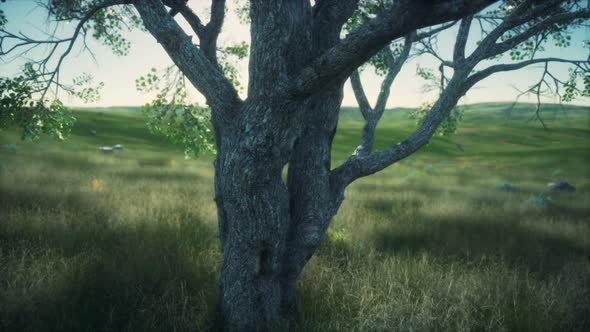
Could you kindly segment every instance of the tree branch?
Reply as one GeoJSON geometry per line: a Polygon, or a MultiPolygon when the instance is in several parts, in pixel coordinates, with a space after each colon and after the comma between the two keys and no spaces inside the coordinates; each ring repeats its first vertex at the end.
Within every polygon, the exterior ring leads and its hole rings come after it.
{"type": "Polygon", "coordinates": [[[229,113],[236,109],[240,102],[239,96],[229,81],[223,74],[191,40],[173,18],[167,13],[163,4],[157,0],[141,0],[134,4],[143,20],[144,24],[148,30],[162,46],[176,65],[198,90],[207,98],[207,102],[214,112],[229,113]]]}
{"type": "Polygon", "coordinates": [[[501,54],[509,50],[528,39],[532,36],[537,34],[548,28],[554,24],[571,21],[576,19],[585,18],[590,18],[590,9],[589,9],[566,13],[552,16],[528,29],[524,32],[512,38],[497,44],[493,48],[493,55],[501,54]]]}
{"type": "Polygon", "coordinates": [[[187,4],[187,0],[164,0],[164,4],[172,8],[170,15],[173,16],[177,13],[181,14],[189,24],[199,39],[200,43],[200,48],[206,57],[218,68],[217,55],[217,40],[222,28],[225,15],[225,0],[212,0],[210,16],[210,20],[208,24],[204,25],[198,16],[187,4]]]}
{"type": "Polygon", "coordinates": [[[391,41],[417,29],[455,20],[478,11],[496,1],[494,0],[480,0],[468,1],[448,0],[446,1],[405,1],[395,2],[391,7],[375,18],[369,21],[351,33],[343,40],[333,47],[325,52],[308,67],[304,69],[290,82],[281,82],[288,85],[286,97],[292,97],[299,98],[316,93],[334,82],[343,81],[349,77],[351,72],[384,47],[391,41]]]}
{"type": "Polygon", "coordinates": [[[163,3],[172,9],[169,15],[174,16],[175,12],[180,13],[183,17],[189,24],[194,32],[195,32],[200,39],[205,32],[205,27],[201,20],[195,12],[187,5],[185,1],[172,0],[168,0],[163,3]]]}
{"type": "Polygon", "coordinates": [[[405,39],[404,46],[400,54],[396,59],[389,51],[387,56],[389,64],[389,69],[386,77],[382,83],[377,102],[375,106],[375,111],[379,113],[379,119],[385,109],[391,90],[391,86],[407,59],[409,58],[412,47],[417,35],[416,32],[411,32],[405,39]]]}
{"type": "Polygon", "coordinates": [[[400,143],[391,146],[383,150],[374,152],[369,155],[354,155],[343,164],[332,171],[330,180],[333,191],[337,194],[341,194],[348,184],[359,178],[375,173],[408,156],[415,152],[423,146],[427,144],[440,124],[448,115],[462,95],[462,91],[461,87],[463,79],[463,74],[457,72],[447,86],[446,91],[431,109],[421,126],[409,137],[400,143]]]}
{"type": "Polygon", "coordinates": [[[42,86],[34,91],[42,94],[39,99],[43,100],[49,91],[51,86],[55,84],[57,90],[61,85],[59,81],[59,75],[62,63],[70,53],[79,37],[80,33],[85,33],[84,25],[99,11],[106,8],[118,5],[130,4],[132,0],[104,0],[88,10],[86,13],[82,14],[77,24],[71,37],[62,39],[40,40],[31,39],[23,34],[17,35],[4,30],[0,30],[4,35],[0,36],[0,56],[7,55],[16,50],[22,47],[28,48],[21,54],[26,53],[40,45],[48,44],[53,45],[48,55],[44,58],[33,63],[38,66],[40,72],[33,79],[42,86]],[[67,44],[65,51],[59,56],[53,69],[48,69],[48,64],[60,45],[67,44]],[[15,39],[21,41],[4,51],[3,44],[8,39],[15,39]]]}
{"type": "MultiPolygon", "coordinates": [[[[409,57],[412,45],[417,35],[415,31],[406,36],[403,49],[398,57],[394,58],[391,50],[388,46],[384,51],[389,67],[386,77],[382,82],[380,91],[377,102],[374,109],[371,109],[369,104],[365,96],[366,107],[369,107],[364,111],[361,105],[361,101],[354,91],[365,120],[364,126],[362,131],[361,142],[352,155],[364,156],[370,154],[374,145],[375,129],[384,112],[390,93],[392,84],[399,73],[403,65],[409,57]]],[[[351,82],[362,92],[362,85],[359,78],[353,77],[355,73],[359,73],[355,70],[351,76],[351,82]]],[[[364,96],[364,91],[362,95],[364,96]]]]}
{"type": "Polygon", "coordinates": [[[339,42],[341,28],[351,16],[357,8],[359,0],[317,0],[313,8],[313,44],[316,55],[323,53],[328,48],[339,42]]]}
{"type": "MultiPolygon", "coordinates": [[[[554,24],[566,22],[582,18],[590,18],[590,8],[578,11],[559,14],[550,16],[546,19],[534,25],[523,32],[501,43],[496,43],[497,38],[507,31],[509,26],[506,26],[502,24],[499,26],[482,41],[477,51],[473,53],[470,60],[480,62],[478,61],[501,54],[513,48],[519,44],[551,27],[554,24]]],[[[516,20],[522,24],[521,20],[516,20]]]]}
{"type": "Polygon", "coordinates": [[[517,63],[505,64],[500,64],[491,66],[476,73],[470,76],[466,81],[464,87],[465,90],[468,90],[476,84],[482,80],[488,77],[493,74],[501,72],[517,70],[534,64],[554,62],[561,63],[568,63],[577,65],[587,63],[587,61],[579,60],[570,60],[559,58],[549,57],[551,58],[540,58],[523,61],[517,63]]]}
{"type": "MultiPolygon", "coordinates": [[[[502,20],[498,25],[494,22],[489,22],[496,27],[487,34],[480,44],[481,49],[487,49],[496,43],[497,40],[506,32],[511,29],[523,24],[536,17],[547,10],[561,3],[561,0],[547,0],[543,4],[532,7],[536,0],[525,0],[517,7],[512,11],[508,17],[498,17],[497,19],[502,20]]],[[[482,25],[482,34],[486,33],[484,28],[482,25]]],[[[480,60],[484,58],[476,57],[480,60]]]]}
{"type": "Polygon", "coordinates": [[[369,113],[373,111],[369,103],[362,85],[361,79],[359,73],[357,69],[352,72],[350,77],[351,85],[360,110],[364,118],[366,119],[369,117],[369,113]]]}
{"type": "Polygon", "coordinates": [[[210,20],[206,27],[207,33],[210,34],[209,38],[217,39],[221,31],[225,16],[225,0],[212,0],[211,10],[210,15],[210,20]]]}
{"type": "MultiPolygon", "coordinates": [[[[487,36],[485,42],[480,44],[468,59],[462,60],[468,31],[470,27],[466,20],[461,25],[454,52],[454,62],[455,69],[451,78],[438,100],[427,115],[419,128],[407,139],[382,151],[354,155],[339,167],[333,170],[331,174],[331,186],[335,195],[342,195],[345,187],[355,179],[375,173],[408,156],[416,151],[428,142],[444,119],[448,116],[459,100],[469,89],[479,81],[497,72],[515,70],[538,63],[545,63],[545,69],[541,80],[527,91],[537,94],[537,104],[535,115],[546,127],[539,115],[540,105],[540,95],[545,91],[541,87],[546,86],[551,89],[550,85],[546,80],[546,76],[552,78],[558,84],[556,79],[548,70],[548,62],[570,63],[581,69],[586,68],[587,61],[570,60],[559,58],[545,58],[528,60],[517,63],[494,65],[469,76],[471,72],[480,61],[487,58],[496,52],[500,54],[533,36],[541,34],[555,23],[570,22],[575,19],[589,17],[588,9],[560,14],[549,15],[542,21],[530,27],[526,28],[524,32],[502,43],[496,44],[494,37],[498,35],[496,39],[503,34],[502,29],[509,29],[528,22],[534,18],[531,12],[537,13],[538,6],[530,11],[526,11],[521,7],[516,9],[514,15],[521,15],[530,19],[526,20],[516,16],[505,18],[510,23],[502,22],[487,36]]],[[[543,3],[542,7],[547,7],[549,3],[543,3]]],[[[441,58],[442,67],[446,62],[441,58]]]]}
{"type": "Polygon", "coordinates": [[[459,29],[454,49],[453,56],[453,61],[455,65],[462,63],[465,59],[465,52],[466,44],[468,39],[471,26],[473,19],[473,15],[470,15],[462,20],[459,29]]]}
{"type": "Polygon", "coordinates": [[[205,32],[201,38],[200,36],[201,44],[201,48],[206,56],[214,65],[218,67],[217,57],[216,53],[217,47],[217,41],[222,28],[225,16],[225,0],[212,0],[210,19],[209,23],[205,26],[205,32]]]}

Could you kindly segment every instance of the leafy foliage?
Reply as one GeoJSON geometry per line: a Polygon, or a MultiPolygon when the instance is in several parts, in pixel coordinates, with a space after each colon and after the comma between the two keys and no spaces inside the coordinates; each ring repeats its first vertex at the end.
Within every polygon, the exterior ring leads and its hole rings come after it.
{"type": "Polygon", "coordinates": [[[562,101],[570,102],[579,96],[586,97],[590,97],[590,72],[583,72],[579,70],[571,69],[569,71],[569,79],[563,84],[564,92],[561,97],[562,101]],[[579,82],[579,77],[583,78],[581,81],[583,88],[578,88],[579,82]]]}
{"type": "MultiPolygon", "coordinates": [[[[143,25],[141,19],[135,12],[131,6],[118,6],[98,10],[91,18],[86,25],[91,28],[92,33],[92,37],[111,49],[115,55],[123,56],[128,54],[131,44],[124,36],[123,32],[131,30],[135,28],[143,29],[143,25]]],[[[49,8],[50,12],[57,21],[64,21],[79,20],[83,18],[84,14],[90,12],[96,5],[96,1],[80,0],[63,0],[61,1],[52,1],[49,8]]]]}
{"type": "Polygon", "coordinates": [[[7,19],[5,14],[4,11],[0,9],[0,28],[3,28],[7,22],[7,19]]]}
{"type": "Polygon", "coordinates": [[[246,42],[242,42],[242,43],[225,47],[221,51],[219,59],[220,66],[224,74],[232,83],[237,90],[242,91],[243,87],[239,80],[239,72],[235,65],[235,60],[243,60],[248,56],[248,52],[249,46],[246,42]]]}
{"type": "MultiPolygon", "coordinates": [[[[365,23],[369,20],[375,17],[386,8],[391,5],[391,1],[383,1],[361,0],[358,5],[358,9],[354,13],[349,19],[343,29],[348,32],[352,31],[365,23]]],[[[386,75],[391,65],[387,53],[390,53],[393,59],[397,58],[401,53],[403,49],[403,42],[393,42],[368,60],[367,65],[372,67],[377,75],[382,76],[386,75]]]]}
{"type": "Polygon", "coordinates": [[[35,101],[31,98],[31,93],[33,88],[23,76],[13,78],[0,78],[0,128],[6,128],[15,125],[23,128],[22,139],[38,139],[41,134],[46,134],[53,138],[63,140],[70,132],[75,120],[68,109],[57,99],[51,102],[35,101]]]}
{"type": "MultiPolygon", "coordinates": [[[[436,134],[442,136],[450,136],[456,133],[464,114],[464,110],[460,107],[455,107],[440,125],[437,129],[436,134]]],[[[425,119],[426,115],[429,113],[433,106],[433,103],[423,103],[423,104],[409,113],[408,117],[415,120],[417,125],[421,125],[425,119]]]]}
{"type": "Polygon", "coordinates": [[[201,155],[215,152],[214,139],[210,121],[209,110],[195,105],[186,105],[170,103],[166,98],[158,98],[145,106],[141,109],[149,118],[147,125],[150,131],[164,135],[174,143],[183,146],[186,158],[188,159],[197,157],[201,155]]]}
{"type": "MultiPolygon", "coordinates": [[[[573,20],[555,23],[512,48],[507,54],[512,61],[521,61],[535,58],[537,54],[546,51],[548,45],[560,48],[567,48],[571,46],[572,40],[572,34],[575,29],[583,28],[587,21],[583,19],[571,19],[573,20]]],[[[569,102],[580,96],[588,96],[589,84],[587,78],[590,74],[587,66],[572,66],[569,70],[569,79],[562,81],[551,75],[551,81],[545,81],[545,74],[542,79],[547,88],[547,92],[559,96],[562,101],[569,102]],[[584,87],[579,88],[580,84],[584,87]],[[560,93],[561,88],[564,92],[560,93]]],[[[503,34],[500,38],[499,42],[505,42],[523,33],[537,24],[553,16],[584,9],[586,5],[584,1],[570,0],[548,9],[544,15],[539,15],[525,23],[517,26],[503,34]]],[[[488,20],[488,24],[497,25],[501,20],[505,20],[524,0],[505,0],[495,9],[487,12],[487,16],[495,19],[488,20]]],[[[501,54],[490,59],[495,60],[502,59],[501,54]]]]}
{"type": "Polygon", "coordinates": [[[215,153],[214,139],[209,110],[198,106],[189,104],[185,78],[174,65],[159,71],[154,67],[146,75],[136,79],[136,87],[138,91],[144,92],[159,91],[154,101],[143,106],[142,111],[148,118],[148,127],[152,132],[162,134],[176,144],[183,146],[186,158],[193,158],[203,154],[215,153]]]}
{"type": "MultiPolygon", "coordinates": [[[[53,42],[55,46],[46,58],[25,63],[22,69],[22,74],[15,78],[0,78],[0,94],[2,104],[0,108],[2,122],[1,127],[18,126],[23,128],[23,138],[36,139],[43,133],[58,139],[63,139],[69,132],[76,120],[58,99],[58,91],[64,91],[68,94],[86,102],[97,101],[104,84],[101,82],[96,85],[92,85],[92,77],[88,74],[83,74],[75,78],[71,84],[65,84],[59,80],[59,75],[61,60],[55,60],[59,56],[56,50],[58,44],[69,40],[56,38],[53,42]],[[55,64],[54,68],[50,67],[55,64]]],[[[117,55],[125,55],[129,52],[130,42],[122,36],[124,32],[131,29],[141,27],[141,20],[135,13],[131,6],[121,6],[105,8],[96,10],[98,2],[87,0],[54,0],[42,5],[46,7],[51,17],[57,22],[84,22],[83,26],[79,27],[80,34],[85,38],[90,35],[111,49],[117,55]]],[[[0,10],[0,28],[3,28],[7,20],[4,12],[0,10]]],[[[35,42],[21,33],[23,44],[35,42]]],[[[84,43],[84,48],[89,47],[84,43]]],[[[69,50],[61,56],[66,55],[69,50]]]]}
{"type": "Polygon", "coordinates": [[[83,73],[83,74],[74,78],[72,85],[61,85],[68,94],[84,101],[85,102],[94,102],[100,100],[100,91],[104,86],[104,82],[100,82],[96,85],[92,85],[93,81],[93,77],[87,73],[83,73]]]}
{"type": "MultiPolygon", "coordinates": [[[[204,154],[215,153],[214,137],[212,126],[210,122],[210,113],[208,109],[189,103],[185,76],[173,65],[160,70],[153,68],[145,75],[138,78],[135,82],[137,90],[141,92],[158,92],[156,99],[142,107],[142,112],[148,116],[148,127],[152,132],[163,134],[174,143],[183,146],[186,158],[194,158],[204,154]]],[[[239,90],[244,89],[239,80],[239,73],[232,60],[241,60],[247,58],[249,45],[244,42],[222,48],[219,59],[220,66],[224,74],[234,85],[239,90]]]]}

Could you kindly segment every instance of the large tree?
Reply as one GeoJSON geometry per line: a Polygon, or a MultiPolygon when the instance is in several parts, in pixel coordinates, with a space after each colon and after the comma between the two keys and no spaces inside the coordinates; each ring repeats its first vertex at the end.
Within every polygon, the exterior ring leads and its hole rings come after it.
{"type": "MultiPolygon", "coordinates": [[[[377,3],[379,10],[358,22],[344,38],[342,27],[359,13],[359,0],[250,0],[248,9],[251,38],[249,57],[247,98],[242,101],[232,82],[232,71],[221,61],[217,41],[223,26],[226,5],[224,0],[212,0],[208,24],[182,0],[52,0],[47,5],[48,12],[59,22],[76,22],[72,36],[39,40],[1,29],[1,57],[36,45],[49,46],[47,56],[26,64],[22,77],[2,79],[0,86],[2,101],[0,107],[3,124],[15,121],[34,134],[45,132],[60,136],[70,119],[60,102],[50,102],[51,89],[60,88],[85,98],[93,98],[97,90],[65,85],[59,81],[60,67],[77,42],[84,43],[86,35],[92,35],[121,55],[129,48],[122,32],[125,15],[133,23],[146,29],[164,49],[179,70],[206,99],[210,110],[215,142],[215,198],[223,257],[220,285],[220,312],[224,329],[233,331],[274,330],[296,324],[296,280],[322,241],[332,218],[342,203],[346,187],[356,179],[375,173],[410,155],[428,142],[436,129],[466,90],[490,73],[520,67],[527,63],[498,64],[474,73],[477,63],[525,44],[540,31],[566,27],[590,16],[590,11],[576,1],[538,0],[505,1],[511,9],[491,15],[486,26],[494,26],[471,55],[465,55],[465,47],[473,15],[482,11],[496,0],[394,1],[362,1],[360,10],[377,3]],[[417,131],[408,138],[381,151],[371,151],[374,129],[388,96],[380,98],[376,114],[371,115],[363,100],[361,107],[367,121],[362,144],[350,158],[337,168],[332,167],[330,158],[345,82],[352,73],[353,82],[359,78],[355,70],[397,39],[405,36],[406,45],[397,56],[401,59],[409,50],[410,45],[463,18],[453,60],[444,64],[454,69],[453,77],[445,83],[444,91],[417,131]],[[178,22],[185,19],[192,31],[185,31],[178,22]],[[286,182],[281,177],[286,165],[289,169],[286,182]]],[[[391,68],[388,79],[396,73],[403,62],[387,55],[391,68]]],[[[161,101],[153,105],[166,109],[169,103],[161,101]]],[[[74,85],[82,85],[89,80],[82,76],[74,85]]],[[[2,14],[0,27],[7,21],[2,14]]]]}

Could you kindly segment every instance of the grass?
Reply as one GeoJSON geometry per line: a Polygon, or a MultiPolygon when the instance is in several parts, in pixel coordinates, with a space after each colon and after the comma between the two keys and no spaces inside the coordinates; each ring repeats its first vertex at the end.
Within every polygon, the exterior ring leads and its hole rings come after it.
{"type": "MultiPolygon", "coordinates": [[[[590,170],[590,113],[588,108],[568,107],[565,113],[554,106],[548,106],[549,133],[527,120],[533,107],[520,103],[507,118],[506,104],[481,104],[468,107],[459,133],[451,138],[436,137],[425,149],[381,173],[355,182],[347,191],[346,200],[328,232],[327,239],[300,277],[299,292],[303,331],[590,331],[590,170]],[[546,182],[567,180],[579,189],[573,194],[546,193],[546,182]],[[551,196],[551,205],[540,205],[530,198],[541,193],[551,196]],[[495,190],[498,183],[509,183],[517,189],[509,192],[495,190]]],[[[20,141],[17,130],[0,132],[0,331],[198,331],[208,329],[215,311],[221,254],[217,241],[211,157],[195,161],[184,161],[181,149],[146,131],[143,118],[133,109],[77,111],[79,121],[70,140],[61,143],[46,141],[32,143],[20,141]],[[96,147],[121,143],[126,148],[112,155],[100,155],[96,147]]],[[[337,132],[333,157],[337,165],[353,150],[360,136],[360,121],[354,109],[345,109],[337,132]]],[[[414,129],[403,109],[389,112],[378,129],[377,149],[407,136],[414,129]]]]}

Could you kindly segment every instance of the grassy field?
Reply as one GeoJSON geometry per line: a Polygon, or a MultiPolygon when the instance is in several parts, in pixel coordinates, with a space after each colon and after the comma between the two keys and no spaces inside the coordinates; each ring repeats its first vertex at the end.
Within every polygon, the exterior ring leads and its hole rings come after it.
{"type": "MultiPolygon", "coordinates": [[[[465,121],[453,138],[437,137],[422,151],[381,173],[355,182],[347,191],[346,200],[328,232],[327,240],[305,269],[298,286],[303,331],[590,331],[590,110],[586,108],[548,106],[544,114],[551,131],[543,131],[537,123],[529,122],[533,106],[521,104],[508,114],[506,104],[481,104],[466,107],[465,121]],[[546,183],[567,180],[579,189],[573,194],[547,193],[546,183]],[[500,192],[496,187],[508,183],[517,190],[500,192]]],[[[134,108],[77,110],[78,124],[68,142],[41,141],[32,143],[20,141],[17,129],[0,132],[0,331],[200,331],[208,328],[215,309],[221,256],[217,241],[212,179],[212,156],[193,161],[184,160],[181,148],[168,144],[164,138],[147,133],[144,120],[134,108]],[[99,154],[97,146],[123,144],[126,148],[111,155],[99,154]]],[[[335,165],[347,157],[358,142],[361,124],[356,110],[344,109],[334,147],[335,165]]],[[[415,125],[406,118],[407,109],[388,112],[378,130],[377,149],[400,140],[411,132],[415,125]]]]}

